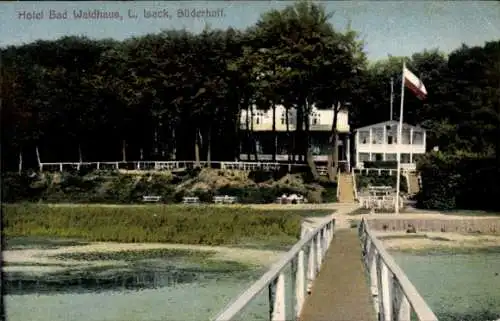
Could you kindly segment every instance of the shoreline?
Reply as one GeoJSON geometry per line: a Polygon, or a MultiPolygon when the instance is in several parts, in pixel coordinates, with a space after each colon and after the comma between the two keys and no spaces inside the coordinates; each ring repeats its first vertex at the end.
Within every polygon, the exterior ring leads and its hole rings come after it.
{"type": "Polygon", "coordinates": [[[41,273],[59,272],[74,268],[114,267],[127,265],[127,262],[120,260],[79,260],[56,257],[67,254],[110,253],[117,253],[126,251],[139,252],[154,250],[181,250],[205,253],[209,252],[213,254],[207,259],[211,261],[232,261],[254,267],[265,266],[270,266],[280,258],[285,252],[272,250],[217,246],[174,244],[150,243],[126,243],[104,242],[93,242],[85,245],[67,246],[63,246],[51,249],[25,249],[7,250],[3,252],[3,259],[6,264],[2,270],[6,272],[41,273]]]}
{"type": "Polygon", "coordinates": [[[379,231],[374,231],[374,235],[382,242],[386,250],[395,252],[431,254],[432,253],[455,254],[490,253],[500,253],[500,236],[496,235],[486,235],[468,234],[449,232],[426,232],[408,233],[400,231],[393,231],[389,232],[379,231]]]}

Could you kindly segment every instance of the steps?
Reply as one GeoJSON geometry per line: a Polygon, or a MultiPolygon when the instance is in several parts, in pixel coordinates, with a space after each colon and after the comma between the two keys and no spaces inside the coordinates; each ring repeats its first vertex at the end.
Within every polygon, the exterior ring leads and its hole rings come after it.
{"type": "Polygon", "coordinates": [[[416,172],[409,172],[408,175],[409,182],[408,183],[408,194],[411,195],[416,195],[420,190],[420,186],[419,182],[418,173],[416,172]]]}
{"type": "Polygon", "coordinates": [[[355,203],[354,194],[354,184],[353,179],[350,173],[340,173],[338,177],[338,188],[340,189],[338,198],[338,202],[341,203],[355,203]]]}

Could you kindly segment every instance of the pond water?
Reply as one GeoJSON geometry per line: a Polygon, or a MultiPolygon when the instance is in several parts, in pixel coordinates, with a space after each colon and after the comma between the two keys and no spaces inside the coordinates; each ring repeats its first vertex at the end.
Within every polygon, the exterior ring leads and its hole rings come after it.
{"type": "MultiPolygon", "coordinates": [[[[28,263],[14,264],[10,264],[8,272],[5,272],[5,304],[8,321],[115,321],[208,320],[266,271],[265,267],[249,267],[233,261],[206,260],[206,255],[187,257],[177,254],[166,259],[156,258],[130,261],[126,264],[114,265],[64,268],[62,271],[48,265],[28,263]]],[[[68,242],[41,241],[36,245],[26,240],[19,241],[11,241],[10,249],[53,249],[59,246],[69,246],[68,242]]],[[[267,302],[264,297],[255,303],[264,313],[267,309],[267,302]]]]}
{"type": "Polygon", "coordinates": [[[451,255],[408,255],[410,254],[392,253],[396,261],[404,271],[437,316],[440,321],[456,320],[479,321],[488,321],[500,318],[500,255],[496,253],[486,253],[451,255]]]}
{"type": "MultiPolygon", "coordinates": [[[[265,272],[265,267],[247,267],[237,263],[220,261],[209,263],[205,260],[177,255],[166,260],[156,258],[131,262],[126,266],[122,265],[72,269],[61,272],[46,270],[42,273],[18,272],[7,272],[4,284],[7,293],[5,300],[8,321],[108,321],[209,320],[265,272]]],[[[403,269],[441,321],[461,320],[488,321],[500,318],[500,255],[492,253],[457,255],[414,255],[392,252],[396,261],[403,269]]],[[[268,308],[268,292],[264,289],[236,319],[251,321],[267,320],[268,308]]],[[[287,316],[292,316],[292,295],[287,295],[287,316]]],[[[290,271],[286,271],[287,294],[291,294],[290,271]]],[[[61,244],[44,242],[43,248],[54,248],[61,244]]],[[[23,243],[21,249],[34,247],[23,243]]]]}

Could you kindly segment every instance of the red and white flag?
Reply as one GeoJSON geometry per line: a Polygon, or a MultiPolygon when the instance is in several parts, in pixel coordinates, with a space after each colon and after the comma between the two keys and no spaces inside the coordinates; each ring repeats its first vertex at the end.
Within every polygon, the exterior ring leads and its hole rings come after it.
{"type": "Polygon", "coordinates": [[[422,81],[416,76],[408,69],[404,65],[403,70],[403,77],[405,86],[411,90],[418,98],[422,100],[426,98],[427,96],[427,91],[422,81]]]}

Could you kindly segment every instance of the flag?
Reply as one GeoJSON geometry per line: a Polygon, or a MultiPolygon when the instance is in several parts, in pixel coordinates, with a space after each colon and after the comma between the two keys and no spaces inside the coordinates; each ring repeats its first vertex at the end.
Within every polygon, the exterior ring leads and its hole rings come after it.
{"type": "Polygon", "coordinates": [[[403,70],[403,74],[404,82],[405,86],[411,90],[418,98],[422,100],[426,98],[427,96],[427,91],[422,81],[416,76],[408,69],[404,65],[403,70]]]}

